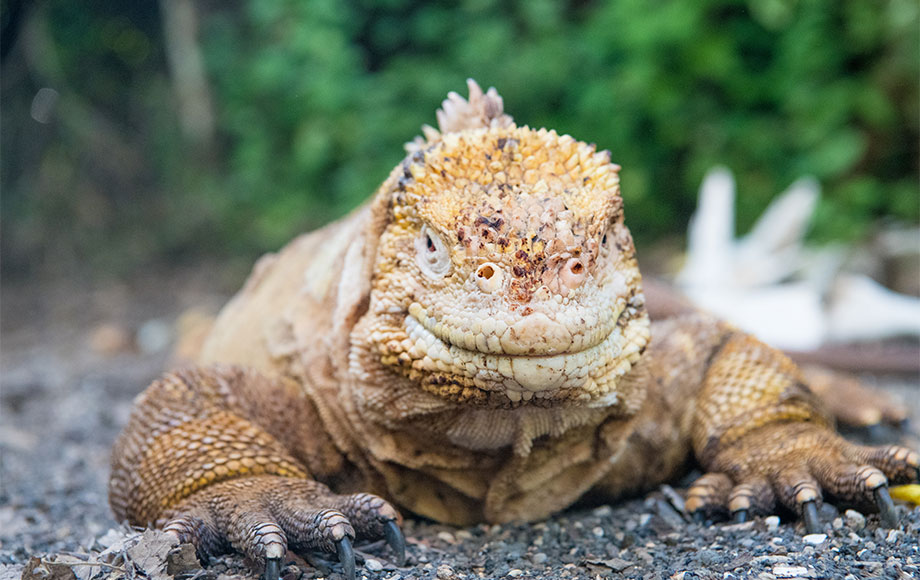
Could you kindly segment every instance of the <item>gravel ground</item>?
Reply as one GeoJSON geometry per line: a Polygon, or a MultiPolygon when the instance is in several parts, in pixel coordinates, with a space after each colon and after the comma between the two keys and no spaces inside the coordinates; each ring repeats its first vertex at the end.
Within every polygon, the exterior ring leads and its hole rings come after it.
{"type": "MultiPolygon", "coordinates": [[[[170,293],[163,293],[162,272],[155,283],[140,281],[77,292],[62,284],[37,294],[28,286],[3,286],[0,429],[0,578],[39,578],[49,580],[131,577],[166,578],[171,577],[206,578],[256,577],[250,563],[238,556],[222,556],[202,571],[186,551],[176,551],[157,533],[136,534],[119,527],[108,511],[106,489],[110,445],[129,414],[132,398],[167,365],[177,314],[194,304],[218,304],[224,299],[201,290],[214,281],[213,272],[172,273],[170,293]]],[[[643,497],[616,505],[574,509],[538,524],[456,528],[408,518],[405,528],[409,546],[409,565],[396,569],[387,559],[387,549],[379,544],[358,547],[365,560],[358,577],[391,580],[418,578],[459,579],[472,578],[720,578],[920,578],[920,510],[899,506],[900,528],[893,530],[879,528],[876,516],[824,506],[825,533],[807,536],[787,514],[737,525],[687,523],[679,512],[683,481],[643,497]]],[[[331,562],[319,570],[293,555],[282,571],[283,579],[341,578],[341,569],[331,562]]],[[[879,384],[909,402],[915,420],[920,418],[920,397],[916,377],[878,378],[879,384]]],[[[907,443],[917,448],[916,436],[907,436],[907,443]]]]}

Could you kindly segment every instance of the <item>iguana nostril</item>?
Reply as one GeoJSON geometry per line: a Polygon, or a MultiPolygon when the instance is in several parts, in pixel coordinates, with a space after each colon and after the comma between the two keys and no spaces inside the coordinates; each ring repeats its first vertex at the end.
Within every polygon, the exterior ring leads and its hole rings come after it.
{"type": "Polygon", "coordinates": [[[560,272],[560,280],[563,287],[569,290],[573,290],[579,286],[584,280],[586,275],[584,264],[578,258],[570,258],[560,272]]]}
{"type": "Polygon", "coordinates": [[[495,263],[487,262],[479,266],[476,271],[475,276],[480,289],[484,292],[490,293],[500,288],[503,277],[501,269],[495,263]]]}

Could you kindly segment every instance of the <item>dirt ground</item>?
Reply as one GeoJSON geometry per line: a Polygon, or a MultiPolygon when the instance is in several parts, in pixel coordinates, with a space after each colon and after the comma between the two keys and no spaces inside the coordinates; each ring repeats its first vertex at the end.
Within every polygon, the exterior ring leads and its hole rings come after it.
{"type": "MultiPolygon", "coordinates": [[[[164,558],[168,549],[149,548],[153,563],[142,563],[130,545],[154,546],[157,537],[131,535],[111,518],[106,497],[110,445],[129,415],[132,399],[169,364],[181,312],[214,312],[245,275],[210,266],[152,273],[129,282],[56,283],[4,283],[0,297],[0,396],[0,578],[19,578],[25,565],[31,578],[51,579],[137,577],[256,577],[249,563],[234,555],[218,559],[202,572],[194,562],[167,570],[164,558]],[[33,557],[71,562],[65,566],[43,565],[33,557]],[[104,560],[108,567],[90,565],[104,560]],[[120,559],[110,556],[120,549],[120,559]]],[[[408,567],[394,568],[380,544],[361,548],[367,559],[359,567],[359,577],[395,580],[407,578],[740,578],[908,578],[920,576],[920,509],[900,505],[901,525],[896,531],[879,528],[876,516],[824,507],[825,535],[803,536],[802,527],[786,515],[738,525],[696,525],[685,522],[671,488],[665,488],[620,505],[576,509],[534,525],[483,526],[461,529],[409,519],[406,525],[410,558],[408,567]]],[[[909,402],[915,426],[920,420],[920,387],[916,376],[866,377],[909,402]]],[[[341,578],[339,566],[319,570],[292,555],[283,570],[285,580],[320,577],[341,578]]],[[[890,432],[886,436],[919,447],[916,435],[890,432]]]]}

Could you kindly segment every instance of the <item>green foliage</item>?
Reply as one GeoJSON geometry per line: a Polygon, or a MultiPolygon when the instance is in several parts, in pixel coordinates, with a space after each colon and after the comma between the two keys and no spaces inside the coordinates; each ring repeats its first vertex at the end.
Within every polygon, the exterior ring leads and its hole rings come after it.
{"type": "MultiPolygon", "coordinates": [[[[52,45],[38,52],[58,55],[49,80],[27,82],[19,98],[4,85],[4,209],[14,208],[15,228],[3,227],[4,240],[47,240],[62,231],[83,235],[85,255],[102,246],[178,256],[192,248],[251,254],[278,247],[295,234],[340,216],[369,196],[402,156],[402,144],[417,135],[450,89],[463,93],[467,76],[500,89],[509,112],[521,123],[551,127],[610,150],[623,169],[623,189],[632,230],[640,241],[683,233],[703,174],[717,163],[735,171],[739,187],[739,230],[745,230],[773,197],[801,175],[814,174],[825,188],[814,231],[820,239],[851,239],[865,234],[880,216],[915,223],[920,215],[918,188],[918,17],[917,0],[640,0],[557,2],[546,0],[431,2],[420,0],[244,0],[198,3],[201,45],[217,120],[218,146],[213,156],[197,155],[193,144],[183,144],[164,53],[165,41],[155,4],[103,1],[86,4],[47,0],[45,14],[52,45]],[[42,155],[25,162],[8,137],[35,131],[17,126],[11,111],[27,112],[29,99],[44,82],[62,93],[60,114],[72,120],[54,128],[42,155]],[[100,115],[107,116],[109,130],[123,136],[118,148],[143,161],[142,170],[99,154],[85,125],[100,115]],[[41,176],[60,165],[59,177],[41,176]]],[[[4,62],[6,79],[16,70],[4,62]]]]}
{"type": "Polygon", "coordinates": [[[566,4],[542,0],[507,2],[468,0],[463,2],[247,0],[245,12],[230,10],[206,29],[204,36],[228,144],[232,205],[258,216],[251,232],[269,246],[280,243],[293,232],[343,213],[368,195],[401,157],[401,143],[418,133],[419,124],[433,122],[433,112],[447,90],[463,91],[466,76],[500,88],[509,112],[521,122],[549,126],[609,149],[623,168],[623,186],[633,227],[642,239],[683,230],[704,171],[717,163],[730,167],[739,178],[739,227],[746,228],[774,195],[803,174],[815,174],[825,187],[825,200],[815,228],[822,238],[851,238],[862,233],[879,215],[917,221],[917,4],[909,0],[868,3],[861,0],[699,0],[628,0],[566,4]]]}

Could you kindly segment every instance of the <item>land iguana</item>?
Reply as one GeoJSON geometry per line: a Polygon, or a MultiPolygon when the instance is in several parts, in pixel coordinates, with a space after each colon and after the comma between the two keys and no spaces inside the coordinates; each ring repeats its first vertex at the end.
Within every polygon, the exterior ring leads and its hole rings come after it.
{"type": "Polygon", "coordinates": [[[341,221],[297,238],[276,254],[261,258],[244,287],[219,314],[195,367],[166,374],[139,395],[131,419],[115,445],[109,492],[114,515],[133,524],[159,527],[196,546],[200,558],[234,549],[265,565],[265,577],[276,580],[285,551],[336,551],[348,578],[355,578],[354,539],[384,537],[402,562],[406,550],[397,508],[450,524],[537,520],[559,511],[587,495],[607,501],[653,488],[680,475],[692,457],[705,472],[687,491],[686,509],[700,517],[726,512],[737,522],[783,505],[801,515],[809,531],[820,530],[817,508],[825,494],[846,502],[876,505],[886,526],[897,525],[887,484],[917,482],[920,455],[904,446],[864,447],[841,439],[795,365],[780,352],[706,314],[692,311],[650,323],[630,232],[626,226],[617,170],[608,152],[554,131],[515,125],[494,88],[485,93],[470,80],[468,101],[452,92],[437,113],[439,131],[427,126],[372,199],[341,221]]]}

